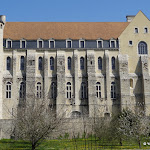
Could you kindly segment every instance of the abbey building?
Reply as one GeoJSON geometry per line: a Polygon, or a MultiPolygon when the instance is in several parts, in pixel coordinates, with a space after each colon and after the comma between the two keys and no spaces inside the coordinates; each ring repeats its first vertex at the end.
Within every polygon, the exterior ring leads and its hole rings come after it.
{"type": "Polygon", "coordinates": [[[120,111],[124,108],[130,106],[135,111],[139,106],[145,109],[145,113],[149,116],[150,98],[150,67],[149,63],[150,29],[150,20],[140,11],[136,16],[127,16],[127,22],[43,22],[5,22],[5,16],[0,16],[0,103],[0,119],[10,119],[15,109],[24,101],[32,99],[33,97],[38,101],[36,102],[46,99],[50,108],[54,109],[57,113],[65,111],[66,118],[77,116],[86,115],[90,117],[97,116],[109,116],[120,111]]]}

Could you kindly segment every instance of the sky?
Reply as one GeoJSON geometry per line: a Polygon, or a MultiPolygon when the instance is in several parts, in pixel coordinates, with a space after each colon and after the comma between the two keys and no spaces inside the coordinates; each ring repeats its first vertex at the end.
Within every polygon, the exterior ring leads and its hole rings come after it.
{"type": "Polygon", "coordinates": [[[6,15],[6,21],[9,22],[125,22],[126,20],[126,15],[135,15],[141,10],[150,20],[150,0],[1,0],[0,5],[0,15],[6,15]]]}

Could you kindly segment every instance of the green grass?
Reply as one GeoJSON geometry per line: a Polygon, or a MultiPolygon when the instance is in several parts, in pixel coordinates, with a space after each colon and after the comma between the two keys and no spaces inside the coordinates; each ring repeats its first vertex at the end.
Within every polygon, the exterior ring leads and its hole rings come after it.
{"type": "MultiPolygon", "coordinates": [[[[123,141],[123,146],[120,146],[118,142],[116,141],[111,142],[103,140],[99,141],[100,140],[95,141],[94,138],[87,138],[85,142],[85,139],[74,139],[70,140],[68,139],[64,139],[48,140],[46,141],[36,149],[43,150],[47,150],[45,149],[52,150],[89,150],[100,150],[104,149],[109,150],[114,149],[112,150],[119,149],[139,149],[138,144],[134,141],[123,141]]],[[[31,146],[29,142],[22,141],[18,140],[19,141],[4,139],[2,140],[0,140],[0,150],[26,150],[31,149],[31,146]]],[[[150,149],[150,146],[145,146],[144,147],[143,142],[147,142],[147,140],[145,139],[143,139],[142,144],[142,149],[150,149]]]]}

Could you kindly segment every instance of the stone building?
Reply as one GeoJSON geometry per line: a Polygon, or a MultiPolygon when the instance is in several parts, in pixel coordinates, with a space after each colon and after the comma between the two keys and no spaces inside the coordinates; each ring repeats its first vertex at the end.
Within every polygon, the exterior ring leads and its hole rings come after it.
{"type": "Polygon", "coordinates": [[[90,117],[97,116],[109,116],[120,111],[126,107],[130,107],[136,111],[140,103],[142,108],[144,108],[147,115],[149,114],[150,92],[150,78],[149,74],[150,68],[149,64],[150,27],[150,22],[146,16],[145,16],[140,10],[136,16],[127,16],[127,22],[43,22],[5,22],[5,16],[0,17],[0,95],[0,119],[10,119],[16,108],[21,105],[22,101],[29,100],[34,97],[40,102],[44,99],[48,100],[48,105],[56,111],[57,113],[65,111],[66,118],[81,116],[86,114],[90,117]]]}

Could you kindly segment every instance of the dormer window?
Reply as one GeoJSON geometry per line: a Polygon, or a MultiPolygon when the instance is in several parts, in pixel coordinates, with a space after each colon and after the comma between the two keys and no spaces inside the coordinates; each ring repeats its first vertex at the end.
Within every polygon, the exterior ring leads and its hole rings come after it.
{"type": "Polygon", "coordinates": [[[85,48],[85,40],[79,40],[79,48],[85,48]]]}
{"type": "Polygon", "coordinates": [[[37,39],[37,48],[43,48],[44,47],[44,43],[43,40],[39,39],[38,41],[37,39]]]}
{"type": "Polygon", "coordinates": [[[12,40],[8,39],[6,41],[6,48],[12,48],[12,40]]]}
{"type": "Polygon", "coordinates": [[[72,48],[72,40],[66,40],[66,48],[72,48]]]}
{"type": "Polygon", "coordinates": [[[148,28],[146,26],[144,29],[144,33],[148,33],[148,28]]]}
{"type": "Polygon", "coordinates": [[[103,48],[103,41],[101,40],[97,40],[97,48],[103,48]]]}
{"type": "Polygon", "coordinates": [[[20,48],[26,48],[26,40],[20,40],[20,48]]]}
{"type": "Polygon", "coordinates": [[[49,48],[55,48],[55,40],[51,39],[50,41],[49,39],[49,48]]]}
{"type": "Polygon", "coordinates": [[[115,48],[116,46],[116,41],[114,40],[110,40],[110,46],[111,48],[115,48]]]}
{"type": "Polygon", "coordinates": [[[135,28],[135,33],[138,33],[138,28],[135,28]]]}

